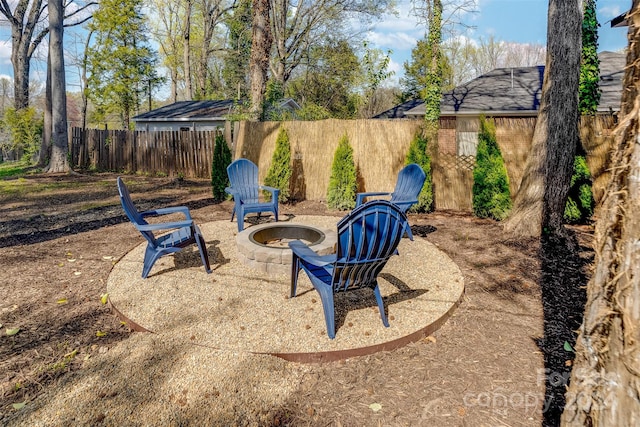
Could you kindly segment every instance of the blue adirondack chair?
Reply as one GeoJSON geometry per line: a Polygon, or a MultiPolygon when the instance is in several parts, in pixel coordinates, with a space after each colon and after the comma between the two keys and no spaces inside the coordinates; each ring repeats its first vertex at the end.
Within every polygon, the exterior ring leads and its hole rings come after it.
{"type": "Polygon", "coordinates": [[[356,199],[356,206],[360,206],[366,197],[383,196],[390,196],[390,201],[398,206],[405,213],[413,204],[417,203],[419,194],[424,184],[426,177],[425,173],[419,165],[413,163],[406,166],[399,172],[395,188],[393,192],[372,192],[358,193],[356,199]]]}
{"type": "Polygon", "coordinates": [[[178,252],[193,243],[197,244],[203,264],[207,273],[211,272],[205,241],[198,227],[191,218],[189,209],[185,206],[174,207],[138,212],[131,199],[130,194],[122,179],[118,177],[117,182],[121,203],[128,218],[148,242],[145,253],[143,266],[142,277],[146,279],[155,262],[162,256],[178,252]],[[185,220],[180,221],[149,224],[145,219],[147,217],[165,215],[179,212],[185,216],[185,220]],[[161,232],[167,230],[175,230],[169,233],[156,236],[153,232],[161,232]]]}
{"type": "Polygon", "coordinates": [[[227,168],[230,185],[225,191],[233,196],[234,200],[234,207],[232,212],[231,221],[233,221],[234,215],[237,215],[238,232],[242,232],[244,225],[244,217],[250,213],[258,213],[258,218],[262,212],[271,212],[275,215],[275,220],[278,221],[278,199],[280,190],[275,188],[258,184],[258,167],[254,163],[247,159],[241,158],[231,163],[227,168]],[[261,201],[259,195],[261,191],[267,191],[271,193],[271,199],[268,201],[261,201]]]}
{"type": "Polygon", "coordinates": [[[396,251],[398,245],[405,232],[411,240],[414,240],[405,215],[397,206],[387,200],[374,200],[355,208],[337,224],[338,237],[337,246],[337,253],[323,256],[316,254],[304,243],[299,240],[288,242],[293,254],[290,298],[296,297],[298,276],[300,269],[305,271],[319,294],[322,302],[328,336],[332,339],[335,337],[335,322],[334,293],[367,287],[373,290],[384,326],[389,326],[377,281],[377,277],[389,259],[396,251]]]}

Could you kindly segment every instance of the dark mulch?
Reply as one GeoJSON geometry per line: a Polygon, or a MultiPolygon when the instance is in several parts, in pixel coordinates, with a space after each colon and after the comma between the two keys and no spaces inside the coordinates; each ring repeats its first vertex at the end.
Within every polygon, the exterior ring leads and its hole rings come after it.
{"type": "MultiPolygon", "coordinates": [[[[508,425],[512,426],[557,425],[564,402],[563,395],[573,359],[572,349],[585,301],[585,288],[592,259],[590,227],[572,227],[569,240],[516,240],[503,233],[500,224],[455,212],[439,212],[410,216],[415,237],[428,239],[451,257],[463,271],[466,287],[464,301],[445,325],[431,337],[397,350],[338,362],[313,365],[296,394],[282,407],[260,409],[272,414],[273,425],[427,425],[450,426],[508,425]],[[381,402],[383,410],[375,413],[368,405],[381,402]]],[[[0,295],[0,424],[10,420],[14,403],[34,400],[63,377],[82,368],[82,359],[105,350],[132,334],[100,300],[112,263],[141,240],[124,216],[117,197],[114,174],[36,176],[10,182],[10,188],[0,194],[0,258],[3,262],[0,295]],[[7,337],[5,328],[20,327],[18,334],[7,337]]],[[[188,205],[199,223],[230,218],[231,202],[212,203],[209,182],[163,178],[129,177],[131,193],[141,209],[174,205],[188,205]]],[[[322,203],[307,201],[281,207],[284,214],[330,214],[322,203]]]]}

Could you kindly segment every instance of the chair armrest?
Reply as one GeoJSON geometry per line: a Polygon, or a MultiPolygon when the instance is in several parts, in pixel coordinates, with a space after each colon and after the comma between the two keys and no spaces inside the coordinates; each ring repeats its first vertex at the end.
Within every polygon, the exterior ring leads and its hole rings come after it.
{"type": "Polygon", "coordinates": [[[316,266],[320,267],[332,264],[335,262],[336,256],[335,254],[323,255],[319,255],[314,252],[304,243],[299,240],[295,240],[288,243],[289,247],[294,255],[302,259],[306,263],[312,264],[316,266]]]}
{"type": "Polygon", "coordinates": [[[273,187],[263,185],[259,185],[258,188],[261,190],[267,191],[271,192],[273,201],[277,201],[279,196],[280,189],[277,189],[273,187]]]}
{"type": "Polygon", "coordinates": [[[227,193],[231,195],[235,195],[236,191],[231,187],[226,187],[224,191],[227,193]]]}
{"type": "Polygon", "coordinates": [[[146,224],[135,224],[136,228],[140,231],[153,231],[173,229],[181,228],[186,227],[190,227],[194,224],[193,220],[187,220],[183,221],[169,222],[164,223],[146,224]]]}
{"type": "Polygon", "coordinates": [[[365,192],[361,193],[357,194],[356,202],[356,206],[358,206],[362,204],[364,198],[371,196],[380,196],[387,195],[387,196],[391,194],[390,192],[365,192]]]}
{"type": "Polygon", "coordinates": [[[139,214],[143,217],[165,215],[175,213],[180,213],[184,214],[187,220],[191,220],[190,210],[185,206],[178,206],[174,207],[162,208],[146,211],[139,214]]]}

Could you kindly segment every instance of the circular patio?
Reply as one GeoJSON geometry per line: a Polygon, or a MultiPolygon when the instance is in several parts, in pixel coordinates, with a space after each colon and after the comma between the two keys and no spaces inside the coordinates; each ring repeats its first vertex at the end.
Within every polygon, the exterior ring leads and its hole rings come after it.
{"type": "MultiPolygon", "coordinates": [[[[332,340],[327,336],[321,300],[304,272],[300,272],[297,297],[289,299],[290,275],[282,272],[268,272],[240,262],[236,243],[237,227],[234,221],[216,221],[199,225],[205,238],[213,273],[205,272],[195,245],[173,256],[162,257],[156,263],[147,279],[140,278],[146,241],[135,247],[115,264],[106,284],[111,305],[133,329],[152,332],[165,339],[181,340],[208,347],[235,351],[270,354],[290,360],[303,362],[336,360],[396,348],[429,335],[447,319],[461,300],[464,290],[462,274],[453,261],[424,238],[403,239],[399,247],[399,256],[392,257],[379,276],[379,285],[387,310],[390,325],[387,329],[382,324],[373,292],[369,289],[337,294],[335,299],[336,313],[336,337],[332,340]]],[[[302,224],[334,230],[340,218],[321,216],[295,216],[282,224],[302,224]]]]}

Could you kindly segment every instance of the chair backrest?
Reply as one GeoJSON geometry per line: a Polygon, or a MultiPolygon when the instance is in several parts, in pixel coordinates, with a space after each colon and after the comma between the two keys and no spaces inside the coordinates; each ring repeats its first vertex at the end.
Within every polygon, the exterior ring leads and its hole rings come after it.
{"type": "Polygon", "coordinates": [[[377,276],[391,256],[395,253],[400,241],[405,233],[413,240],[412,234],[406,216],[398,206],[386,200],[375,200],[359,206],[341,220],[338,224],[338,238],[337,257],[333,272],[333,288],[334,292],[374,285],[377,276]]]}
{"type": "Polygon", "coordinates": [[[414,163],[413,163],[406,166],[399,172],[395,188],[390,200],[393,202],[397,202],[405,200],[417,200],[419,194],[422,189],[426,178],[426,174],[420,166],[414,163]]]}
{"type": "Polygon", "coordinates": [[[227,168],[227,172],[231,186],[237,193],[243,203],[257,203],[259,199],[259,194],[258,167],[254,163],[247,159],[242,158],[234,161],[227,168]]]}
{"type": "Polygon", "coordinates": [[[117,184],[121,203],[126,214],[129,219],[134,225],[149,242],[150,243],[155,246],[156,242],[153,232],[140,230],[139,225],[146,225],[148,224],[139,213],[132,201],[128,190],[121,177],[117,177],[117,184]]]}

